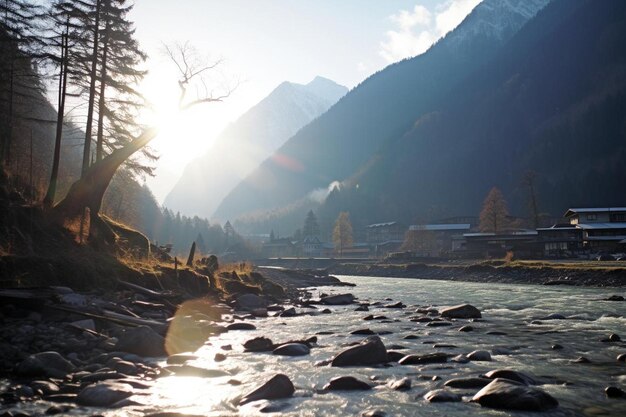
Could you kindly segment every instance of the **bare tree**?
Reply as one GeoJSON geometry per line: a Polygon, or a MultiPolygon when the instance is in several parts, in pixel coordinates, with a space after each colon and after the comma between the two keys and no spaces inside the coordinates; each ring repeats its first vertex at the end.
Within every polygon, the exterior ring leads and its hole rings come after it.
{"type": "Polygon", "coordinates": [[[493,187],[483,202],[483,208],[480,214],[480,220],[479,229],[483,232],[499,233],[508,227],[508,216],[509,216],[507,204],[501,191],[497,187],[493,187]]]}

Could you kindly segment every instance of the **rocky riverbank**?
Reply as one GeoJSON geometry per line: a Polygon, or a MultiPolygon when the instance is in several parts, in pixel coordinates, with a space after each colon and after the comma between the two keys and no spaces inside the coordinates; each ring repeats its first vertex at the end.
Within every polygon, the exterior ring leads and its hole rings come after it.
{"type": "Polygon", "coordinates": [[[544,264],[538,266],[510,265],[502,261],[498,265],[483,263],[479,263],[467,265],[452,265],[416,263],[410,264],[378,264],[344,263],[328,268],[327,272],[336,275],[347,275],[410,278],[476,282],[485,282],[519,284],[554,285],[588,286],[593,287],[626,287],[626,268],[594,268],[590,267],[562,266],[555,267],[544,264]]]}

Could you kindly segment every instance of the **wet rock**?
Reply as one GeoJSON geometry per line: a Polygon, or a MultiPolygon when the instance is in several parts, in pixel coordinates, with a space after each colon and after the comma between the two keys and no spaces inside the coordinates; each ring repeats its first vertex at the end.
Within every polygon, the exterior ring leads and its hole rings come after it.
{"type": "Polygon", "coordinates": [[[397,309],[405,308],[407,306],[401,302],[397,302],[397,303],[386,305],[385,304],[384,308],[397,309]]]}
{"type": "Polygon", "coordinates": [[[474,329],[475,328],[470,325],[466,325],[464,326],[463,326],[457,331],[462,332],[470,332],[474,330],[474,329]]]}
{"type": "Polygon", "coordinates": [[[248,293],[249,294],[243,294],[237,297],[235,303],[238,308],[242,310],[246,310],[250,311],[262,308],[266,308],[268,305],[267,301],[263,298],[257,295],[248,293]]]}
{"type": "Polygon", "coordinates": [[[624,354],[619,354],[617,357],[617,361],[622,362],[626,362],[626,353],[622,353],[624,354]]]}
{"type": "Polygon", "coordinates": [[[122,360],[119,358],[112,358],[107,362],[106,366],[120,373],[128,375],[136,375],[139,371],[137,367],[134,363],[127,361],[122,360]]]}
{"type": "Polygon", "coordinates": [[[72,411],[75,407],[71,405],[55,405],[48,408],[45,413],[47,415],[56,415],[64,413],[68,413],[72,411]]]}
{"type": "Polygon", "coordinates": [[[230,331],[239,330],[254,330],[257,328],[253,324],[244,322],[235,322],[237,323],[232,323],[225,327],[230,331]]]}
{"type": "Polygon", "coordinates": [[[488,351],[480,350],[475,350],[467,355],[468,359],[472,361],[492,361],[491,356],[489,352],[488,351]]]}
{"type": "Polygon", "coordinates": [[[521,372],[508,369],[496,369],[498,370],[493,370],[486,373],[484,377],[491,379],[506,379],[521,383],[527,385],[536,385],[537,383],[534,378],[533,378],[528,375],[521,372]]]}
{"type": "Polygon", "coordinates": [[[217,362],[221,362],[225,360],[226,360],[227,356],[221,353],[216,353],[214,357],[214,361],[217,362]]]}
{"type": "Polygon", "coordinates": [[[439,349],[444,348],[452,349],[457,348],[457,346],[452,344],[442,343],[435,343],[433,346],[433,348],[439,349]]]}
{"type": "Polygon", "coordinates": [[[333,312],[330,309],[326,308],[322,310],[321,309],[320,314],[330,314],[333,312]]]}
{"type": "Polygon", "coordinates": [[[426,324],[427,327],[438,327],[451,326],[452,324],[451,322],[441,321],[432,321],[426,324]]]}
{"type": "Polygon", "coordinates": [[[592,362],[588,359],[589,358],[584,357],[581,356],[576,359],[571,361],[572,363],[587,364],[592,362]]]}
{"type": "Polygon", "coordinates": [[[503,336],[507,335],[507,333],[502,331],[489,331],[485,333],[488,335],[503,336]]]}
{"type": "Polygon", "coordinates": [[[49,381],[32,381],[29,385],[34,391],[42,393],[44,395],[49,395],[60,392],[59,386],[49,381]]]}
{"type": "Polygon", "coordinates": [[[369,311],[369,307],[366,305],[361,305],[354,310],[356,311],[369,311]]]}
{"type": "Polygon", "coordinates": [[[173,355],[169,356],[167,360],[167,364],[175,365],[178,364],[182,364],[188,361],[198,359],[198,356],[188,353],[180,353],[173,355]]]}
{"type": "Polygon", "coordinates": [[[77,403],[84,406],[107,407],[112,405],[133,395],[133,390],[130,385],[121,383],[107,381],[83,388],[76,398],[77,403]]]}
{"type": "Polygon", "coordinates": [[[292,307],[290,308],[285,310],[280,313],[279,312],[279,317],[295,317],[297,314],[296,309],[292,307]]]}
{"type": "Polygon", "coordinates": [[[323,390],[328,391],[353,390],[370,390],[371,386],[365,382],[361,381],[354,377],[350,376],[340,376],[340,377],[331,378],[330,382],[323,387],[323,390]]]}
{"type": "Polygon", "coordinates": [[[120,379],[127,376],[116,371],[100,371],[89,374],[86,374],[81,376],[80,373],[74,375],[74,380],[78,380],[82,383],[91,383],[103,381],[107,380],[111,380],[120,379]]]}
{"type": "Polygon", "coordinates": [[[58,352],[49,351],[34,354],[29,356],[17,366],[16,371],[17,374],[23,376],[43,376],[55,378],[63,378],[75,369],[74,365],[61,356],[58,352]]]}
{"type": "Polygon", "coordinates": [[[370,409],[363,411],[360,416],[363,417],[387,417],[387,415],[383,410],[375,409],[370,409]]]}
{"type": "Polygon", "coordinates": [[[470,362],[470,359],[465,355],[461,354],[456,356],[455,356],[452,358],[451,359],[452,362],[464,364],[470,362]]]}
{"type": "Polygon", "coordinates": [[[553,313],[546,316],[539,318],[539,320],[545,320],[543,321],[550,320],[563,320],[567,318],[563,315],[555,313],[553,313]]]}
{"type": "Polygon", "coordinates": [[[617,342],[621,341],[621,337],[619,335],[615,334],[610,334],[608,338],[610,342],[617,342]]]}
{"type": "Polygon", "coordinates": [[[350,334],[353,335],[372,335],[376,334],[375,332],[368,328],[366,329],[359,329],[351,332],[350,334]]]}
{"type": "Polygon", "coordinates": [[[448,387],[455,388],[466,389],[481,388],[489,384],[492,380],[485,378],[457,378],[446,381],[443,385],[448,387]]]}
{"type": "Polygon", "coordinates": [[[462,399],[461,395],[453,393],[447,390],[443,389],[436,389],[438,390],[433,390],[424,395],[424,399],[430,402],[460,402],[462,399]]]}
{"type": "Polygon", "coordinates": [[[250,312],[254,317],[268,317],[268,310],[264,308],[257,308],[250,310],[250,312]]]}
{"type": "Polygon", "coordinates": [[[253,352],[257,352],[272,351],[274,348],[274,344],[270,339],[263,337],[256,337],[245,342],[243,345],[245,351],[253,352]]]}
{"type": "Polygon", "coordinates": [[[245,404],[249,402],[265,399],[269,400],[274,399],[287,398],[292,396],[295,391],[293,384],[287,376],[283,374],[277,374],[261,386],[245,396],[240,400],[239,405],[245,404]]]}
{"type": "Polygon", "coordinates": [[[407,355],[399,361],[400,366],[401,365],[427,364],[432,363],[442,363],[447,362],[448,358],[448,354],[443,353],[439,352],[427,354],[421,355],[407,355]]]}
{"type": "Polygon", "coordinates": [[[410,390],[411,388],[411,380],[407,377],[406,377],[396,380],[392,380],[387,383],[387,386],[391,389],[399,391],[403,391],[410,390]]]}
{"type": "Polygon", "coordinates": [[[353,294],[348,293],[346,294],[341,294],[322,297],[320,301],[322,304],[331,305],[344,305],[351,304],[355,302],[355,298],[353,294]]]}
{"type": "Polygon", "coordinates": [[[116,350],[132,353],[142,356],[155,357],[165,356],[166,354],[164,346],[165,344],[165,339],[151,328],[147,326],[140,326],[135,328],[127,329],[119,339],[115,346],[116,350]]]}
{"type": "Polygon", "coordinates": [[[411,318],[410,320],[411,322],[426,323],[432,322],[433,320],[432,318],[423,316],[425,317],[423,317],[411,318]]]}
{"type": "Polygon", "coordinates": [[[442,317],[453,318],[466,319],[477,318],[481,318],[481,312],[475,307],[469,304],[460,305],[449,307],[442,310],[440,314],[442,317]]]}
{"type": "Polygon", "coordinates": [[[408,335],[403,338],[406,340],[414,340],[419,338],[419,336],[415,335],[408,335]]]}
{"type": "Polygon", "coordinates": [[[145,415],[144,417],[204,417],[200,415],[182,413],[176,412],[156,412],[158,413],[153,413],[145,415]]]}
{"type": "Polygon", "coordinates": [[[603,299],[605,301],[625,301],[625,299],[623,296],[617,295],[612,295],[608,297],[603,299]]]}
{"type": "Polygon", "coordinates": [[[617,387],[613,386],[608,386],[610,387],[605,388],[605,393],[608,398],[619,398],[626,397],[626,393],[621,389],[617,387]]]}
{"type": "Polygon", "coordinates": [[[563,349],[563,346],[559,344],[555,344],[551,346],[551,349],[554,350],[559,350],[563,349]]]}
{"type": "Polygon", "coordinates": [[[335,367],[373,365],[385,363],[387,362],[387,351],[380,337],[376,336],[370,336],[359,343],[359,345],[351,347],[341,352],[332,359],[331,366],[335,367]]]}
{"type": "Polygon", "coordinates": [[[405,353],[394,351],[387,351],[387,355],[389,363],[390,362],[397,362],[407,355],[403,354],[405,353]]]}
{"type": "Polygon", "coordinates": [[[225,376],[231,375],[230,374],[220,369],[210,369],[204,368],[188,365],[184,365],[180,366],[171,366],[164,368],[178,376],[186,376],[206,378],[213,378],[225,376]]]}
{"type": "Polygon", "coordinates": [[[497,378],[474,395],[471,401],[479,403],[483,407],[511,410],[534,411],[543,411],[552,409],[558,406],[558,401],[553,397],[542,390],[517,383],[505,379],[497,378]]]}
{"type": "Polygon", "coordinates": [[[273,355],[292,356],[302,356],[310,354],[310,348],[306,344],[298,343],[288,343],[280,346],[273,350],[273,355]]]}

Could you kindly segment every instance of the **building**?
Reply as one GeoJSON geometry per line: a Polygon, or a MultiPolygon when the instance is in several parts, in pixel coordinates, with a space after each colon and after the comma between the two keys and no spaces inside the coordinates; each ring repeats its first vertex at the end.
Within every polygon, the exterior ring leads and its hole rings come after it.
{"type": "Polygon", "coordinates": [[[301,249],[303,256],[308,257],[319,257],[322,253],[322,243],[317,236],[306,236],[301,243],[301,249]]]}
{"type": "Polygon", "coordinates": [[[409,233],[413,234],[416,241],[417,248],[418,255],[423,256],[440,256],[455,250],[459,250],[461,248],[454,245],[459,243],[459,237],[471,230],[471,223],[451,223],[449,224],[435,224],[413,225],[409,226],[409,233]]]}
{"type": "Polygon", "coordinates": [[[544,254],[549,256],[572,255],[604,251],[609,252],[623,251],[626,247],[626,207],[608,207],[604,208],[571,208],[567,210],[563,217],[568,222],[550,227],[537,229],[539,233],[539,239],[543,244],[544,254]]]}
{"type": "Polygon", "coordinates": [[[269,258],[273,258],[290,257],[296,256],[296,247],[295,243],[288,238],[280,238],[271,240],[263,244],[261,252],[263,257],[269,258]]]}
{"type": "Polygon", "coordinates": [[[402,245],[406,231],[406,227],[397,222],[394,221],[390,222],[371,224],[366,227],[366,244],[369,246],[371,254],[377,257],[382,257],[391,252],[397,251],[402,245]]]}
{"type": "Polygon", "coordinates": [[[463,240],[456,243],[458,246],[458,251],[469,257],[503,257],[509,252],[514,252],[517,257],[525,258],[541,255],[541,247],[538,242],[538,232],[535,230],[519,230],[500,234],[490,233],[467,233],[463,234],[463,240]]]}

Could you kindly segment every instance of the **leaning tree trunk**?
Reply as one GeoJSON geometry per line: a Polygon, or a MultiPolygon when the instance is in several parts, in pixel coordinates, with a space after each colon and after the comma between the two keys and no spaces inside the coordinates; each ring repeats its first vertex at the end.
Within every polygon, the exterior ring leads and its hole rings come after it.
{"type": "Polygon", "coordinates": [[[139,136],[120,149],[116,150],[105,158],[89,167],[82,178],[73,183],[64,199],[57,204],[52,210],[57,219],[62,220],[75,218],[84,214],[87,207],[90,211],[91,228],[95,227],[97,231],[101,231],[105,235],[111,236],[112,232],[109,227],[105,225],[99,215],[104,194],[118,168],[131,156],[150,142],[156,135],[156,129],[147,129],[139,136]]]}

